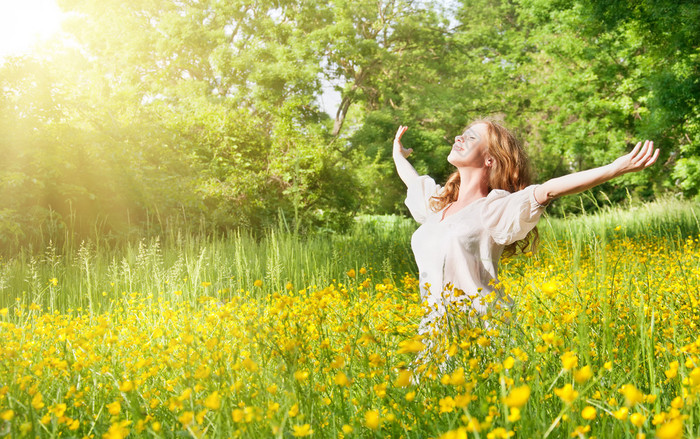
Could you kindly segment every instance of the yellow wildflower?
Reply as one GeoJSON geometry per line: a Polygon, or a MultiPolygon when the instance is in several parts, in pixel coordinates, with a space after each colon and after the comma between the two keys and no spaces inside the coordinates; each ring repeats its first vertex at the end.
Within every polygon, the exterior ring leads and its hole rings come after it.
{"type": "Polygon", "coordinates": [[[305,424],[303,425],[294,425],[293,427],[293,431],[292,435],[295,437],[303,437],[311,435],[314,432],[311,428],[310,424],[305,424]]]}
{"type": "Polygon", "coordinates": [[[411,370],[407,369],[405,369],[400,371],[397,378],[395,382],[395,387],[408,387],[410,384],[410,382],[412,374],[411,370]]]}
{"type": "Polygon", "coordinates": [[[646,419],[646,417],[640,413],[635,413],[630,416],[630,422],[637,427],[642,427],[646,419]]]}
{"type": "Polygon", "coordinates": [[[525,385],[512,389],[511,391],[505,399],[505,404],[510,408],[522,408],[527,402],[530,396],[531,391],[529,385],[525,385]]]}
{"type": "Polygon", "coordinates": [[[592,406],[589,405],[584,408],[581,413],[582,418],[587,420],[591,420],[595,419],[597,413],[596,409],[592,406]]]}
{"type": "Polygon", "coordinates": [[[374,430],[378,429],[380,425],[380,421],[379,412],[375,410],[368,410],[365,414],[365,425],[369,428],[373,430],[374,430]]]}
{"type": "Polygon", "coordinates": [[[578,363],[578,359],[575,353],[571,352],[572,351],[568,351],[563,354],[562,353],[561,359],[564,371],[565,370],[570,370],[576,367],[578,363]]]}
{"type": "Polygon", "coordinates": [[[221,406],[221,398],[218,391],[215,391],[206,398],[204,402],[204,406],[211,410],[219,410],[221,406]]]}
{"type": "Polygon", "coordinates": [[[677,418],[666,423],[660,426],[656,431],[656,435],[658,439],[681,439],[683,436],[683,424],[681,420],[677,418]]]}
{"type": "Polygon", "coordinates": [[[582,384],[586,382],[591,378],[593,374],[590,366],[588,365],[587,365],[579,369],[574,372],[574,379],[578,384],[582,384]]]}
{"type": "Polygon", "coordinates": [[[350,382],[347,376],[344,372],[340,371],[336,374],[334,381],[339,386],[349,386],[350,382]]]}
{"type": "Polygon", "coordinates": [[[565,403],[569,404],[573,402],[577,398],[579,394],[576,390],[574,390],[571,384],[567,384],[561,388],[555,388],[555,394],[561,398],[565,403]]]}

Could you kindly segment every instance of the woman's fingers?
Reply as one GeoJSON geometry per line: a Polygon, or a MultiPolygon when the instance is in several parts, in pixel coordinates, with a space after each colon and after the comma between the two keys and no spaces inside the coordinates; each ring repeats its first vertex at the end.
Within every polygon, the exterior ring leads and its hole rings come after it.
{"type": "Polygon", "coordinates": [[[660,151],[658,148],[654,151],[654,152],[653,156],[650,158],[646,165],[647,167],[652,165],[657,159],[659,155],[660,151]]]}
{"type": "Polygon", "coordinates": [[[644,157],[645,161],[649,159],[652,155],[653,152],[654,154],[654,148],[653,141],[647,141],[648,143],[648,150],[644,157]]]}
{"type": "Polygon", "coordinates": [[[633,158],[635,157],[640,148],[640,146],[643,144],[640,142],[638,142],[631,152],[629,156],[633,158]]]}
{"type": "Polygon", "coordinates": [[[404,134],[408,127],[406,126],[400,126],[397,131],[395,136],[395,140],[400,140],[403,134],[404,134]]]}

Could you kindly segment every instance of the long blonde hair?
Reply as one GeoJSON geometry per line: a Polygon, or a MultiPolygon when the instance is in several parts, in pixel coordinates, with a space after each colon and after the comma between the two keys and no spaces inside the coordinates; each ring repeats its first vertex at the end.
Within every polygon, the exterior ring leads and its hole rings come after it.
{"type": "MultiPolygon", "coordinates": [[[[487,152],[495,159],[488,175],[488,191],[495,189],[502,189],[512,193],[523,189],[531,184],[531,175],[528,156],[518,139],[507,129],[497,122],[487,119],[480,119],[472,122],[468,127],[481,123],[487,125],[487,152]]],[[[448,178],[441,192],[432,198],[429,204],[434,211],[439,211],[457,200],[459,192],[460,182],[459,172],[454,172],[448,178]]],[[[519,252],[535,251],[539,236],[536,226],[525,238],[505,247],[503,255],[510,256],[519,252]]]]}

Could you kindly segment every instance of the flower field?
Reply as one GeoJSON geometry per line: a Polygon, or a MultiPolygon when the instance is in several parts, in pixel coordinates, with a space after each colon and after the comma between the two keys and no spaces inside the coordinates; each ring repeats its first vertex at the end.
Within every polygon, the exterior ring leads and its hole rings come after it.
{"type": "Polygon", "coordinates": [[[471,320],[446,336],[435,352],[449,354],[449,361],[417,362],[425,345],[416,333],[422,312],[417,285],[406,246],[410,230],[365,239],[377,247],[374,251],[350,240],[343,243],[287,245],[281,236],[267,244],[265,262],[256,262],[252,244],[237,240],[229,248],[201,242],[141,245],[121,252],[82,245],[69,260],[50,248],[41,258],[1,261],[6,280],[0,312],[0,437],[330,437],[481,438],[537,437],[662,438],[700,437],[700,295],[700,238],[666,224],[666,235],[641,223],[620,225],[610,222],[577,229],[543,223],[543,240],[539,252],[501,262],[501,286],[517,303],[513,314],[485,316],[494,323],[471,320]],[[317,252],[314,261],[303,249],[317,252]]]}

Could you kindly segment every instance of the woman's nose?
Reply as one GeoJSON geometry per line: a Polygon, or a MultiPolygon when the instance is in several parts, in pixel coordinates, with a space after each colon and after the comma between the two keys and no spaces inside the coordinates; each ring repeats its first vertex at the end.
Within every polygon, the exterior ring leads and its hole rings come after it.
{"type": "Polygon", "coordinates": [[[461,140],[461,136],[456,136],[455,138],[455,142],[461,142],[462,138],[461,140]]]}

